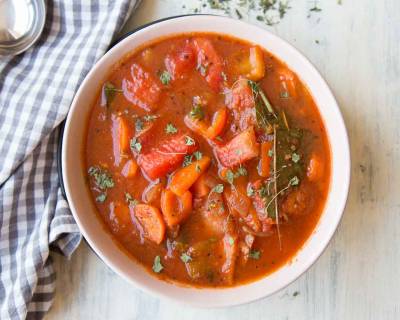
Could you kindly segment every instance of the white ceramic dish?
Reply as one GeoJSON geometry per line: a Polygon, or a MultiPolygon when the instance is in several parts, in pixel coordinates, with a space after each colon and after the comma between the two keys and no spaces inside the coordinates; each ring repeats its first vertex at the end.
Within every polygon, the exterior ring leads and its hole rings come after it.
{"type": "Polygon", "coordinates": [[[201,307],[217,307],[241,304],[267,296],[285,287],[308,269],[317,259],[324,250],[335,231],[343,213],[347,197],[350,178],[350,159],[348,138],[345,126],[337,104],[329,88],[318,72],[305,57],[285,41],[266,31],[255,26],[239,21],[217,16],[184,16],[156,23],[132,34],[116,45],[99,60],[83,81],[74,99],[66,123],[62,151],[63,176],[67,198],[76,221],[82,233],[92,248],[104,262],[118,274],[136,286],[154,295],[201,307]],[[142,45],[157,38],[179,33],[180,32],[216,32],[244,39],[262,46],[282,60],[295,72],[309,88],[317,104],[327,130],[331,146],[332,158],[332,177],[330,190],[326,205],[315,231],[291,262],[272,274],[258,281],[237,287],[220,289],[197,289],[170,284],[159,280],[151,275],[120,250],[103,227],[96,215],[90,196],[85,184],[85,173],[80,155],[83,148],[86,123],[94,98],[111,67],[125,55],[142,45]]]}

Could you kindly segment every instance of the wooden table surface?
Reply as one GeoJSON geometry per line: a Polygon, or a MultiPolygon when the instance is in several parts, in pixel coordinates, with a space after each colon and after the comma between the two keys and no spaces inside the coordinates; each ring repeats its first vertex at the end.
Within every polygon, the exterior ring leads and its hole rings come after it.
{"type": "MultiPolygon", "coordinates": [[[[211,310],[197,309],[157,299],[136,289],[115,274],[102,263],[83,242],[70,261],[53,253],[57,275],[57,292],[54,304],[46,319],[266,319],[400,319],[400,41],[400,0],[342,0],[342,6],[335,0],[318,1],[322,11],[307,17],[314,1],[304,0],[292,0],[289,12],[279,25],[266,28],[293,44],[313,62],[330,85],[340,105],[349,133],[352,157],[352,179],[349,198],[343,219],[334,237],[323,255],[309,270],[290,286],[267,298],[250,304],[231,308],[211,310]],[[298,296],[292,296],[298,290],[298,296]]],[[[191,1],[143,0],[142,4],[129,20],[122,33],[142,24],[159,18],[188,12],[191,1]],[[187,8],[181,8],[184,2],[187,8]]]]}

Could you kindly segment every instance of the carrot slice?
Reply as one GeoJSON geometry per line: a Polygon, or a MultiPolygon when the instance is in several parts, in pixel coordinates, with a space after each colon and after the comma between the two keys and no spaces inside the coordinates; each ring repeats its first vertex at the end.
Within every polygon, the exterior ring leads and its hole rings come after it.
{"type": "Polygon", "coordinates": [[[206,196],[209,194],[210,188],[207,184],[206,179],[206,174],[202,174],[196,181],[193,185],[192,190],[193,188],[193,193],[195,198],[201,198],[206,196]]]}
{"type": "Polygon", "coordinates": [[[114,162],[117,167],[121,161],[121,155],[125,153],[129,153],[130,145],[131,131],[125,119],[119,116],[112,116],[112,136],[113,140],[114,162]]]}
{"type": "Polygon", "coordinates": [[[173,227],[179,224],[187,218],[192,210],[192,195],[190,191],[186,191],[181,197],[176,196],[170,189],[166,189],[162,192],[161,199],[161,209],[165,220],[168,227],[173,227]]]}
{"type": "Polygon", "coordinates": [[[190,116],[185,116],[184,121],[187,127],[193,131],[201,135],[206,138],[211,139],[215,139],[223,130],[225,126],[227,121],[228,113],[226,107],[224,107],[215,112],[212,122],[210,126],[207,125],[205,121],[192,119],[190,116]]]}
{"type": "Polygon", "coordinates": [[[182,196],[196,181],[208,167],[210,164],[211,160],[208,156],[203,156],[202,158],[196,161],[187,166],[177,170],[173,175],[170,180],[169,189],[177,195],[182,196]]]}
{"type": "Polygon", "coordinates": [[[224,107],[215,112],[212,122],[211,126],[207,129],[207,133],[206,134],[209,139],[215,139],[223,130],[226,124],[228,114],[227,111],[226,107],[224,107]]]}
{"type": "Polygon", "coordinates": [[[145,233],[145,237],[159,245],[163,241],[165,233],[165,224],[162,215],[159,210],[159,209],[153,206],[146,204],[137,204],[134,209],[134,214],[138,221],[142,227],[145,233]]]}
{"type": "Polygon", "coordinates": [[[132,178],[136,175],[138,168],[138,166],[135,160],[131,159],[127,161],[122,170],[122,175],[127,178],[132,178]]]}
{"type": "Polygon", "coordinates": [[[270,149],[271,151],[273,147],[273,143],[270,141],[265,142],[261,143],[261,151],[259,167],[259,175],[262,177],[269,177],[270,173],[271,160],[271,156],[269,155],[270,149]]]}

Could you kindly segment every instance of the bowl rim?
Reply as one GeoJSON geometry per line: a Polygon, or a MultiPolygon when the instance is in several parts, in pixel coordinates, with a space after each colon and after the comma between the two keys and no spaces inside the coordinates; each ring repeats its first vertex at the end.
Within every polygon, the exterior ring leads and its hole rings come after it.
{"type": "MultiPolygon", "coordinates": [[[[223,307],[243,304],[269,296],[286,287],[307,271],[318,259],[330,242],[342,218],[346,204],[350,186],[351,164],[349,140],[344,120],[334,95],[326,82],[314,65],[304,56],[302,52],[284,40],[269,31],[248,23],[226,17],[214,15],[181,15],[161,19],[142,26],[124,35],[103,57],[99,59],[86,76],[80,85],[71,105],[62,135],[63,143],[61,147],[61,158],[62,176],[66,197],[76,222],[82,234],[91,248],[102,261],[117,274],[142,290],[158,297],[177,301],[176,297],[172,298],[167,292],[148,287],[125,273],[119,266],[102,253],[101,247],[93,241],[83,225],[76,210],[69,187],[69,179],[66,168],[66,148],[70,135],[69,128],[71,124],[71,119],[83,90],[88,81],[98,68],[101,68],[103,62],[133,37],[137,36],[137,33],[146,32],[149,28],[160,27],[175,20],[186,20],[210,18],[219,20],[218,22],[234,23],[249,29],[253,29],[265,34],[295,55],[297,59],[301,61],[317,79],[332,103],[338,126],[341,131],[343,142],[342,148],[344,164],[340,197],[336,211],[335,220],[331,221],[331,225],[318,248],[313,253],[302,267],[284,283],[278,285],[264,294],[253,295],[249,297],[240,297],[235,301],[230,302],[217,300],[208,302],[186,301],[185,304],[200,307],[223,307]]],[[[274,271],[274,272],[251,283],[227,288],[213,288],[212,291],[216,292],[239,291],[237,289],[260,282],[283,269],[285,265],[274,271]]],[[[316,232],[315,229],[293,258],[299,254],[316,232]]],[[[156,41],[157,37],[140,44],[140,46],[156,41]]],[[[189,286],[188,290],[208,290],[189,286]]],[[[285,63],[287,62],[275,52],[271,52],[285,63]]],[[[326,209],[324,208],[316,228],[321,221],[326,209]]],[[[186,32],[170,32],[169,36],[186,32]]],[[[149,274],[148,276],[158,281],[162,281],[149,274]]],[[[316,102],[319,113],[321,113],[320,105],[316,102]]],[[[334,159],[332,154],[331,160],[333,168],[334,159]]],[[[122,54],[114,63],[123,58],[122,54]]],[[[212,32],[226,34],[226,32],[217,32],[210,30],[212,32]]],[[[168,38],[168,35],[164,35],[160,38],[168,38]]],[[[326,128],[326,119],[322,118],[324,123],[326,128]]],[[[237,34],[238,39],[244,38],[237,34]]],[[[331,136],[328,141],[331,145],[331,136]]],[[[271,50],[266,48],[267,52],[271,50]]],[[[331,192],[329,189],[328,196],[331,192]]],[[[178,287],[184,289],[186,287],[178,287]]]]}

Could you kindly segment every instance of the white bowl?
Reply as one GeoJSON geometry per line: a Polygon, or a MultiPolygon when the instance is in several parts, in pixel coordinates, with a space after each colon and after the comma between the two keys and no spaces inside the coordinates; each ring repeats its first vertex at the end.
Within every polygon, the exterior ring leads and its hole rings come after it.
{"type": "Polygon", "coordinates": [[[348,138],[343,119],[335,99],[323,78],[307,59],[288,43],[265,30],[238,20],[216,16],[183,16],[159,22],[144,28],[132,34],[117,44],[98,61],[83,81],[74,99],[66,122],[62,150],[62,159],[63,177],[67,198],[74,217],[83,235],[93,249],[104,262],[118,274],[136,286],[154,295],[201,307],[217,307],[235,305],[252,301],[269,295],[288,285],[308,269],[322,253],[334,233],[341,218],[347,198],[350,178],[350,158],[348,138]],[[159,280],[151,275],[142,267],[121,251],[105,230],[94,210],[89,192],[85,183],[86,172],[81,157],[85,139],[87,119],[100,86],[114,64],[127,54],[140,46],[160,37],[187,32],[197,32],[216,32],[244,39],[263,47],[286,63],[301,79],[309,89],[316,102],[328,133],[332,155],[332,173],[330,191],[320,220],[313,233],[291,262],[287,264],[275,272],[255,282],[231,288],[215,289],[199,289],[175,285],[159,280]]]}

